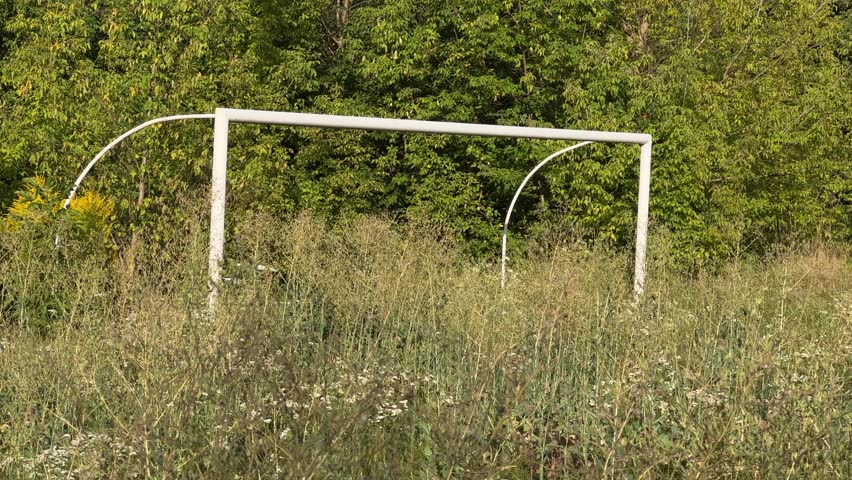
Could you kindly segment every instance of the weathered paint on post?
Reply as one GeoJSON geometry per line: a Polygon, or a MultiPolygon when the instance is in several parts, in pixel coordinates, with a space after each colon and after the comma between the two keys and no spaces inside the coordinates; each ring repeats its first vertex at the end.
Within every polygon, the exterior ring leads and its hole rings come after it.
{"type": "Polygon", "coordinates": [[[229,122],[227,115],[222,109],[217,109],[215,113],[211,196],[210,235],[208,269],[210,280],[208,302],[211,313],[214,311],[221,281],[221,264],[224,253],[225,207],[227,188],[227,161],[229,122]]]}
{"type": "Polygon", "coordinates": [[[649,218],[649,206],[651,171],[652,141],[649,137],[648,142],[641,144],[640,157],[640,167],[639,186],[637,206],[637,217],[634,274],[634,293],[637,300],[643,294],[645,286],[646,268],[647,234],[649,218]]]}

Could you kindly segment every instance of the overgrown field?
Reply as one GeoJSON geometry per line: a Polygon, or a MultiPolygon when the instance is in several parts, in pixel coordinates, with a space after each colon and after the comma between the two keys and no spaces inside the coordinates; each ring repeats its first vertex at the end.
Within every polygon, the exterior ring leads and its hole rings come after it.
{"type": "Polygon", "coordinates": [[[648,294],[636,305],[630,288],[631,254],[563,242],[540,249],[547,253],[512,262],[513,273],[506,291],[499,291],[498,266],[471,261],[435,235],[396,228],[386,221],[367,219],[334,228],[304,216],[286,225],[263,217],[242,222],[230,243],[229,283],[215,318],[206,315],[205,231],[196,226],[166,251],[141,252],[134,272],[120,256],[109,258],[68,243],[55,252],[50,234],[4,233],[0,247],[2,315],[0,363],[0,478],[850,478],[852,442],[852,267],[847,253],[823,247],[734,262],[711,274],[679,275],[667,267],[665,243],[653,238],[648,294]]]}

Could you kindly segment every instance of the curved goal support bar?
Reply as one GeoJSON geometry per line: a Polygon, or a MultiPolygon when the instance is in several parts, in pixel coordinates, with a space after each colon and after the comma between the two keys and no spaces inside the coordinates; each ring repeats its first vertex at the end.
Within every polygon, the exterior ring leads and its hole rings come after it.
{"type": "Polygon", "coordinates": [[[528,182],[536,172],[553,159],[563,154],[594,142],[590,141],[584,141],[553,153],[533,168],[524,179],[515,194],[511,202],[505,219],[502,240],[501,277],[501,288],[505,288],[506,278],[507,250],[508,226],[514,206],[522,191],[528,182]]]}
{"type": "Polygon", "coordinates": [[[135,133],[152,125],[171,121],[193,119],[215,119],[215,114],[187,114],[183,115],[176,115],[157,118],[141,124],[129,130],[115,139],[100,151],[86,166],[75,182],[62,208],[67,211],[82,182],[97,162],[111,149],[123,140],[135,133]]]}

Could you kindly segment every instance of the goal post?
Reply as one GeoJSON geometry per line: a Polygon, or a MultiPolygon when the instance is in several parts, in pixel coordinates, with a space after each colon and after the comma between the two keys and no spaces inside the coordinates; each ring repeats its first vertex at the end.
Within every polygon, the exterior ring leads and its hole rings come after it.
{"type": "Polygon", "coordinates": [[[333,115],[221,108],[217,108],[215,112],[212,177],[209,257],[208,261],[210,281],[209,305],[212,312],[215,306],[221,279],[221,265],[224,255],[225,209],[227,186],[228,132],[230,123],[247,123],[307,127],[438,134],[580,141],[585,142],[618,143],[640,145],[639,187],[638,191],[634,275],[633,289],[637,298],[643,293],[646,273],[645,267],[649,205],[651,166],[652,136],[648,134],[636,133],[494,125],[333,115]]]}
{"type": "MultiPolygon", "coordinates": [[[[100,151],[86,166],[75,182],[62,208],[67,209],[84,179],[98,161],[112,148],[131,135],[152,125],[179,120],[214,119],[214,128],[209,249],[208,263],[210,283],[208,301],[210,312],[214,311],[221,281],[221,264],[224,257],[225,209],[227,185],[227,170],[229,127],[231,122],[307,127],[456,135],[580,141],[582,145],[591,142],[633,144],[640,145],[640,158],[633,290],[637,298],[644,292],[646,274],[645,265],[646,254],[651,168],[652,138],[650,134],[495,125],[316,114],[222,108],[217,108],[214,113],[175,115],[152,119],[129,130],[115,139],[100,151]]],[[[531,175],[552,158],[567,150],[563,149],[539,164],[524,181],[522,188],[531,175]]],[[[505,230],[515,201],[513,198],[504,227],[504,241],[503,256],[505,260],[505,230]]],[[[58,233],[56,240],[57,246],[60,240],[58,233]]]]}

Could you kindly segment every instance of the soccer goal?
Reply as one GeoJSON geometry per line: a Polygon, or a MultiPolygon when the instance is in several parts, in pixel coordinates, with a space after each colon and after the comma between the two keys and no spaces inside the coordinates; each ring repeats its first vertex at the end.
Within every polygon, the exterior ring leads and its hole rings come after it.
{"type": "MultiPolygon", "coordinates": [[[[85,177],[97,161],[105,155],[107,151],[132,134],[153,124],[176,120],[195,119],[214,119],[214,127],[209,252],[208,262],[210,282],[209,304],[212,310],[215,306],[221,282],[221,266],[224,256],[224,244],[229,128],[230,123],[276,124],[286,126],[436,134],[562,140],[586,142],[619,143],[640,145],[639,180],[636,229],[634,278],[633,284],[635,296],[640,296],[644,290],[651,167],[652,138],[650,134],[476,124],[300,113],[222,108],[217,108],[214,114],[178,115],[154,119],[139,125],[119,136],[98,153],[86,167],[76,181],[65,204],[66,209],[85,177]]],[[[521,186],[545,163],[557,155],[575,147],[569,147],[549,157],[532,171],[521,186]]],[[[516,198],[517,194],[510,207],[507,222],[516,198]]],[[[506,224],[504,230],[504,246],[506,233],[506,224]]],[[[502,254],[505,259],[505,246],[502,254]]]]}

